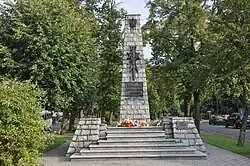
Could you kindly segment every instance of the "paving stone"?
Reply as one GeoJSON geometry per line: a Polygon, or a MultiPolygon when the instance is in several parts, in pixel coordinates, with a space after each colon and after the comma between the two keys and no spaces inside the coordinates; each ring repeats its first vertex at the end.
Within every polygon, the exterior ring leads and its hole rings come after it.
{"type": "Polygon", "coordinates": [[[206,144],[207,152],[208,150],[208,155],[207,159],[201,160],[190,160],[181,158],[175,159],[119,159],[108,159],[90,160],[70,162],[67,158],[59,154],[64,154],[69,144],[65,144],[60,147],[51,151],[47,152],[43,158],[42,163],[46,166],[102,166],[226,166],[250,166],[250,159],[246,157],[241,156],[210,145],[206,144]]]}

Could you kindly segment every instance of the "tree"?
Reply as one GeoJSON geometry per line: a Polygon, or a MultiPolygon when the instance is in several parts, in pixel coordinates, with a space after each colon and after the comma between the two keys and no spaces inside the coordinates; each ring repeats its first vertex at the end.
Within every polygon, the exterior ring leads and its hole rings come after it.
{"type": "Polygon", "coordinates": [[[44,125],[41,118],[41,112],[43,105],[44,92],[37,88],[33,85],[28,82],[19,82],[14,80],[10,80],[1,78],[0,85],[0,151],[0,166],[14,166],[18,165],[23,166],[28,165],[39,166],[40,154],[40,150],[44,148],[45,143],[48,143],[48,138],[44,131],[44,125]]]}
{"type": "Polygon", "coordinates": [[[228,93],[235,98],[239,98],[242,104],[246,109],[244,114],[243,123],[240,132],[238,141],[238,145],[242,146],[244,145],[246,128],[247,117],[249,113],[249,82],[249,51],[250,53],[249,33],[250,29],[249,28],[250,18],[248,17],[250,13],[250,3],[246,0],[239,0],[237,1],[229,0],[227,1],[216,1],[213,5],[213,14],[209,25],[210,25],[211,34],[210,35],[210,50],[209,57],[210,61],[206,61],[213,67],[213,72],[228,88],[228,93]],[[213,49],[211,50],[212,45],[213,49]]]}
{"type": "Polygon", "coordinates": [[[15,4],[11,4],[6,7],[1,7],[2,11],[0,21],[0,42],[2,46],[2,50],[7,50],[0,54],[1,58],[1,64],[0,73],[21,80],[30,80],[40,88],[45,89],[47,98],[46,109],[53,111],[62,111],[66,114],[70,108],[74,113],[75,109],[84,107],[86,103],[90,103],[88,100],[91,99],[91,103],[95,103],[95,98],[91,98],[98,82],[99,66],[100,61],[97,53],[97,49],[93,35],[97,29],[95,19],[93,18],[82,9],[79,8],[69,1],[59,0],[42,0],[38,1],[32,0],[18,0],[15,4]]]}
{"type": "Polygon", "coordinates": [[[163,71],[169,73],[167,76],[172,76],[181,90],[181,96],[183,96],[185,105],[185,115],[190,117],[190,102],[192,94],[194,95],[194,102],[196,106],[196,118],[195,116],[197,130],[199,130],[200,113],[200,95],[206,81],[207,75],[208,72],[200,73],[201,69],[206,72],[206,67],[200,63],[203,55],[202,48],[202,42],[206,35],[205,30],[206,12],[203,6],[203,1],[191,0],[176,0],[166,1],[155,0],[147,2],[150,9],[150,15],[144,29],[149,42],[153,48],[153,54],[162,64],[163,71]]]}
{"type": "Polygon", "coordinates": [[[125,13],[123,9],[118,9],[117,5],[115,0],[101,0],[99,1],[86,1],[83,5],[84,8],[95,16],[97,20],[99,27],[98,31],[95,36],[96,36],[98,46],[99,54],[101,60],[100,73],[99,77],[100,83],[98,87],[99,102],[98,103],[99,116],[104,117],[108,112],[108,119],[111,123],[113,114],[117,111],[120,103],[121,85],[121,77],[122,59],[123,55],[122,50],[122,32],[121,28],[125,13]]]}

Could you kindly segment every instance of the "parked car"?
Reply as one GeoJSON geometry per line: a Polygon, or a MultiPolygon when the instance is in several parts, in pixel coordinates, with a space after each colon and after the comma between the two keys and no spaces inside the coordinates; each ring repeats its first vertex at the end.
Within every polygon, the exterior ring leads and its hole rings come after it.
{"type": "Polygon", "coordinates": [[[52,112],[45,110],[44,109],[41,113],[41,116],[44,122],[44,127],[45,131],[52,131],[52,112]]]}
{"type": "Polygon", "coordinates": [[[213,125],[211,124],[216,125],[225,125],[225,121],[224,117],[220,116],[213,116],[213,118],[212,116],[210,120],[209,118],[209,125],[213,125]]]}
{"type": "MultiPolygon", "coordinates": [[[[240,128],[242,124],[242,119],[240,117],[240,113],[232,113],[225,121],[225,127],[228,128],[228,126],[233,126],[235,128],[240,128]]],[[[248,116],[247,123],[247,127],[250,127],[250,116],[248,116]]]]}

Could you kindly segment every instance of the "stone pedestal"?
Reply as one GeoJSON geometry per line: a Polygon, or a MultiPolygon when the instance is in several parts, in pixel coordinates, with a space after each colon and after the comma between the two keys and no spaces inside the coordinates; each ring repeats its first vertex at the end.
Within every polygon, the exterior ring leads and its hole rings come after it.
{"type": "Polygon", "coordinates": [[[123,59],[122,82],[122,88],[120,110],[120,120],[122,121],[126,119],[136,120],[141,121],[145,121],[150,122],[150,117],[148,99],[147,84],[146,80],[145,67],[145,63],[143,55],[143,47],[141,31],[140,22],[140,14],[131,14],[126,16],[125,20],[124,39],[124,54],[123,59]]]}
{"type": "Polygon", "coordinates": [[[193,148],[202,152],[206,152],[206,149],[200,136],[198,132],[194,123],[194,119],[191,117],[171,117],[163,119],[163,128],[165,129],[166,135],[172,134],[174,139],[176,139],[180,140],[180,142],[186,143],[188,146],[193,148]]]}
{"type": "MultiPolygon", "coordinates": [[[[100,133],[101,119],[99,118],[84,118],[80,120],[77,126],[77,128],[71,142],[67,152],[67,156],[80,151],[80,150],[84,148],[88,148],[90,144],[95,143],[99,140],[100,133]]],[[[103,128],[102,126],[102,130],[106,130],[103,128]]]]}

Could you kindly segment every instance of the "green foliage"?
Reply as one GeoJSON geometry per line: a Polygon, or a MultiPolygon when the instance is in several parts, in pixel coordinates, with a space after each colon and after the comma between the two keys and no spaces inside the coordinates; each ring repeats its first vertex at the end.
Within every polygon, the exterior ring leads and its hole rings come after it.
{"type": "Polygon", "coordinates": [[[44,132],[44,125],[41,119],[42,101],[44,94],[41,90],[36,89],[34,85],[32,85],[28,82],[22,83],[15,81],[5,79],[1,80],[0,87],[0,153],[0,166],[13,166],[17,165],[24,166],[28,165],[32,166],[39,165],[40,151],[48,141],[48,138],[44,132]]]}
{"type": "Polygon", "coordinates": [[[99,26],[98,31],[95,36],[96,36],[99,53],[101,60],[99,79],[100,82],[98,88],[98,113],[100,113],[100,116],[105,116],[105,113],[116,113],[118,109],[120,103],[121,85],[121,73],[122,59],[123,53],[121,48],[122,44],[122,32],[121,28],[125,13],[123,9],[118,9],[117,5],[115,0],[101,0],[97,1],[86,1],[84,7],[88,12],[93,14],[96,18],[99,26]]]}
{"type": "Polygon", "coordinates": [[[40,88],[45,89],[48,100],[46,104],[46,109],[56,111],[62,111],[67,110],[73,105],[76,107],[84,107],[89,101],[93,102],[93,96],[98,80],[99,59],[97,55],[97,48],[95,44],[95,40],[92,36],[96,29],[95,22],[91,17],[82,10],[78,9],[72,2],[63,0],[19,0],[14,5],[10,5],[7,9],[2,7],[3,12],[0,18],[0,42],[2,46],[0,47],[1,65],[0,71],[2,75],[7,75],[23,80],[30,80],[40,88]]]}

